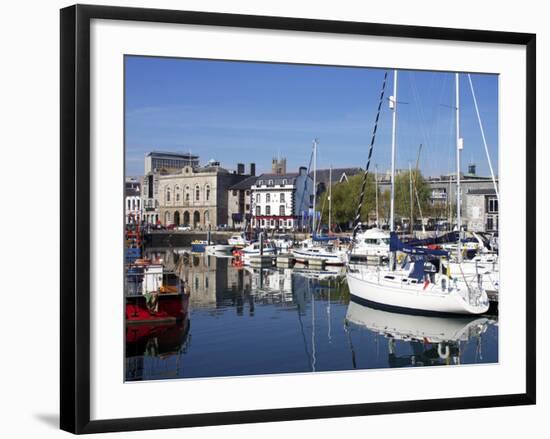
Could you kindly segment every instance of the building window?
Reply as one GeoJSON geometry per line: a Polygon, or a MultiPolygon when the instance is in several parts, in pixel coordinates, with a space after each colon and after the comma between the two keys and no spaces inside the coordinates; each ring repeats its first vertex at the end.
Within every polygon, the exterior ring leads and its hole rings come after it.
{"type": "Polygon", "coordinates": [[[488,199],[488,213],[498,213],[498,199],[496,198],[492,198],[488,199]]]}
{"type": "Polygon", "coordinates": [[[269,186],[273,186],[273,180],[269,180],[268,184],[269,186]]]}
{"type": "Polygon", "coordinates": [[[260,206],[256,206],[256,216],[260,216],[261,214],[261,208],[260,206]]]}
{"type": "Polygon", "coordinates": [[[273,227],[274,227],[274,221],[272,218],[270,221],[270,226],[273,227]]]}
{"type": "Polygon", "coordinates": [[[498,231],[498,216],[496,215],[489,215],[487,218],[487,231],[498,231]]]}
{"type": "Polygon", "coordinates": [[[171,201],[171,191],[169,187],[167,187],[166,190],[166,201],[169,202],[171,201]]]}
{"type": "Polygon", "coordinates": [[[265,225],[265,219],[262,219],[261,222],[261,226],[264,227],[265,225]]]}
{"type": "Polygon", "coordinates": [[[285,179],[282,180],[282,185],[286,185],[287,184],[287,180],[285,179]]]}
{"type": "Polygon", "coordinates": [[[280,202],[283,203],[285,202],[285,195],[284,193],[280,193],[280,202]]]}
{"type": "Polygon", "coordinates": [[[285,216],[285,206],[283,205],[281,205],[279,211],[279,215],[281,216],[285,216]]]}
{"type": "Polygon", "coordinates": [[[256,202],[259,203],[261,202],[261,194],[258,193],[256,196],[256,202]]]}
{"type": "Polygon", "coordinates": [[[186,186],[185,193],[185,201],[190,201],[190,190],[189,186],[186,186]]]}
{"type": "Polygon", "coordinates": [[[266,203],[269,203],[271,200],[270,194],[268,192],[266,195],[266,203]]]}
{"type": "Polygon", "coordinates": [[[232,193],[233,196],[237,196],[237,190],[233,190],[232,193]]]}
{"type": "Polygon", "coordinates": [[[245,211],[249,212],[248,211],[250,210],[250,206],[251,205],[247,204],[245,206],[245,211]]]}
{"type": "Polygon", "coordinates": [[[246,196],[249,196],[250,195],[250,191],[248,190],[246,190],[245,193],[246,196]]]}
{"type": "Polygon", "coordinates": [[[206,201],[209,201],[210,199],[210,186],[206,186],[206,201]]]}
{"type": "Polygon", "coordinates": [[[131,210],[131,200],[129,199],[127,199],[127,210],[131,210]]]}
{"type": "Polygon", "coordinates": [[[200,200],[200,190],[199,186],[196,186],[195,191],[195,200],[198,201],[200,200]]]}
{"type": "Polygon", "coordinates": [[[266,215],[270,215],[271,214],[270,210],[270,206],[268,206],[270,205],[266,206],[266,215]]]}

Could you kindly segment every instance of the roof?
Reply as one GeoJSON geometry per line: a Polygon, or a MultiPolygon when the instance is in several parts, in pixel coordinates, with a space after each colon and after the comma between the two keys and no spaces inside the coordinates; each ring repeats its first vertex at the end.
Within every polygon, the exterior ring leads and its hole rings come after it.
{"type": "MultiPolygon", "coordinates": [[[[356,167],[352,168],[332,168],[332,182],[336,183],[341,181],[344,175],[349,178],[350,177],[364,172],[362,168],[356,167]]],[[[328,184],[330,180],[330,169],[320,169],[316,171],[316,177],[317,183],[323,183],[328,184]]],[[[309,176],[313,177],[313,172],[310,172],[309,176]]]]}
{"type": "Polygon", "coordinates": [[[127,184],[125,188],[125,196],[140,196],[140,193],[139,184],[136,188],[135,185],[131,185],[127,184]]]}
{"type": "Polygon", "coordinates": [[[258,178],[257,176],[250,176],[229,187],[229,190],[246,190],[251,188],[251,186],[255,184],[258,178]]]}
{"type": "Polygon", "coordinates": [[[274,185],[281,185],[283,180],[287,180],[287,184],[294,184],[295,179],[301,174],[297,173],[289,173],[281,174],[269,173],[265,173],[257,177],[257,185],[261,180],[265,182],[262,184],[267,184],[268,180],[272,180],[274,185]]]}
{"type": "Polygon", "coordinates": [[[205,166],[203,167],[198,167],[193,169],[194,173],[201,173],[214,172],[228,174],[231,172],[222,167],[218,166],[205,166]]]}
{"type": "Polygon", "coordinates": [[[147,157],[155,155],[156,156],[161,156],[178,158],[185,159],[197,159],[200,157],[197,155],[195,155],[188,152],[186,153],[177,153],[162,151],[151,151],[146,154],[147,157]]]}
{"type": "Polygon", "coordinates": [[[496,196],[496,190],[493,188],[475,188],[477,189],[472,189],[468,190],[468,194],[473,195],[491,195],[496,196]]]}

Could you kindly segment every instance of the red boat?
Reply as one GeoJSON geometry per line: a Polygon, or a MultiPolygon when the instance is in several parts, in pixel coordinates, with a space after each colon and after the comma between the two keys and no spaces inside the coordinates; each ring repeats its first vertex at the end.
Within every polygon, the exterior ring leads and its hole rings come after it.
{"type": "Polygon", "coordinates": [[[188,293],[179,279],[163,272],[163,265],[155,263],[146,263],[142,259],[136,264],[132,264],[127,267],[126,302],[126,323],[131,324],[172,323],[183,319],[187,313],[188,305],[188,293]]]}

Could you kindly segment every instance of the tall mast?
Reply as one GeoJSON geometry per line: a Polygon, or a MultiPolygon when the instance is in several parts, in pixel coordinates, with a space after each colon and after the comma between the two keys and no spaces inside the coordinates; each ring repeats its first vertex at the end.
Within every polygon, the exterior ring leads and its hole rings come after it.
{"type": "Polygon", "coordinates": [[[313,236],[316,232],[316,194],[317,190],[316,183],[317,155],[317,139],[314,139],[313,144],[313,208],[312,231],[313,236]]]}
{"type": "Polygon", "coordinates": [[[397,102],[397,70],[394,71],[393,96],[390,97],[390,108],[392,111],[392,140],[391,163],[391,185],[390,208],[390,231],[395,231],[394,222],[394,208],[395,182],[395,166],[396,144],[396,124],[397,102]]]}
{"type": "Polygon", "coordinates": [[[462,139],[460,137],[460,115],[459,84],[459,73],[455,73],[455,94],[456,106],[455,110],[456,114],[456,175],[456,180],[457,220],[457,226],[459,237],[457,245],[457,260],[461,262],[461,231],[462,227],[461,220],[461,195],[460,172],[460,156],[463,145],[462,139]]]}
{"type": "Polygon", "coordinates": [[[375,190],[376,210],[376,227],[380,227],[379,214],[378,194],[378,175],[377,164],[375,167],[375,190]]]}
{"type": "Polygon", "coordinates": [[[413,196],[413,188],[412,171],[411,164],[409,161],[409,183],[410,189],[409,187],[410,193],[410,222],[409,231],[412,236],[413,233],[413,211],[414,207],[413,196]]]}
{"type": "Polygon", "coordinates": [[[331,231],[331,227],[332,207],[332,165],[330,165],[329,174],[329,192],[328,196],[329,202],[328,226],[328,232],[330,235],[331,231]]]}

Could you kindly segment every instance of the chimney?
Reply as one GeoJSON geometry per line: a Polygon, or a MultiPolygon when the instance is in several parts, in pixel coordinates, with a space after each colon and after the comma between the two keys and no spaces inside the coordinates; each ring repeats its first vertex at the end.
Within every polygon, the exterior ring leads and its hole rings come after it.
{"type": "Polygon", "coordinates": [[[242,163],[238,163],[237,166],[237,174],[241,175],[245,173],[245,165],[242,163]]]}
{"type": "Polygon", "coordinates": [[[251,176],[255,176],[256,174],[256,167],[255,163],[250,163],[250,174],[251,176]]]}

